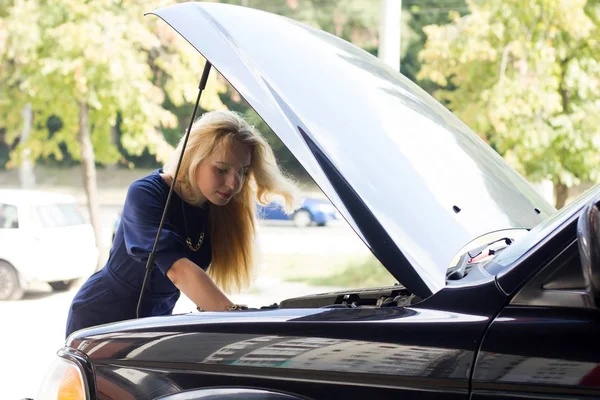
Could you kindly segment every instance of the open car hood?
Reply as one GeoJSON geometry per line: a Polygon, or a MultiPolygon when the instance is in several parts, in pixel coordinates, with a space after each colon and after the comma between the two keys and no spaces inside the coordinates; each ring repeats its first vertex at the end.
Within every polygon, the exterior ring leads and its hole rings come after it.
{"type": "Polygon", "coordinates": [[[182,3],[151,12],[161,18],[198,50],[246,100],[286,145],[374,254],[398,281],[416,295],[426,298],[444,287],[446,270],[460,249],[475,238],[492,231],[513,228],[531,228],[555,210],[490,147],[432,97],[399,73],[365,51],[339,38],[284,17],[244,7],[212,3],[182,3]]]}

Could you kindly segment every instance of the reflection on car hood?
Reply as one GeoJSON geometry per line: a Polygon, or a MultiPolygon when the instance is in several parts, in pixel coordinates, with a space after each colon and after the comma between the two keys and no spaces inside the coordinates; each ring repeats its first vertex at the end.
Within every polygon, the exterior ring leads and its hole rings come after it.
{"type": "Polygon", "coordinates": [[[440,104],[410,81],[363,50],[336,37],[286,18],[254,9],[222,4],[200,3],[183,3],[153,11],[187,40],[231,83],[289,148],[352,227],[384,265],[403,285],[419,296],[426,297],[444,287],[446,269],[458,250],[471,240],[490,231],[518,227],[531,228],[555,210],[537,193],[486,144],[440,104]]]}

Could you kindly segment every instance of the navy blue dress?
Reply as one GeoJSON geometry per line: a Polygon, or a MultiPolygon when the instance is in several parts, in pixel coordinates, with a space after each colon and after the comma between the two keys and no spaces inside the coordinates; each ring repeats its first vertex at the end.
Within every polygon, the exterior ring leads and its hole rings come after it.
{"type": "MultiPolygon", "coordinates": [[[[153,245],[169,190],[169,185],[158,175],[163,171],[159,169],[147,176],[135,182],[129,187],[121,217],[107,263],[104,268],[92,275],[79,290],[72,302],[67,322],[66,336],[79,329],[107,323],[136,318],[137,303],[145,273],[145,266],[153,245]]],[[[144,294],[140,313],[140,317],[170,315],[180,295],[179,291],[166,275],[167,271],[174,262],[181,258],[188,258],[206,271],[211,261],[211,240],[208,227],[205,221],[207,212],[206,208],[193,206],[183,201],[174,191],[157,246],[154,262],[155,266],[150,274],[144,294]],[[202,247],[197,251],[191,250],[184,240],[189,237],[195,246],[203,229],[206,231],[202,247]],[[187,222],[187,235],[184,214],[187,222]]]]}

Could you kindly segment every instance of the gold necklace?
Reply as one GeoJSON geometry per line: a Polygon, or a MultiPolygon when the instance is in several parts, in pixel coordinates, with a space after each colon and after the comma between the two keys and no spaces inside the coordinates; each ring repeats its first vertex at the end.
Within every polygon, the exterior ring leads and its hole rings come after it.
{"type": "Polygon", "coordinates": [[[201,248],[205,235],[204,231],[205,231],[208,219],[208,208],[205,216],[203,228],[202,232],[200,234],[197,245],[193,245],[192,241],[189,236],[187,225],[187,219],[185,214],[184,205],[184,201],[183,198],[181,202],[182,206],[182,211],[184,223],[186,234],[186,242],[188,246],[192,251],[196,252],[201,248]]]}

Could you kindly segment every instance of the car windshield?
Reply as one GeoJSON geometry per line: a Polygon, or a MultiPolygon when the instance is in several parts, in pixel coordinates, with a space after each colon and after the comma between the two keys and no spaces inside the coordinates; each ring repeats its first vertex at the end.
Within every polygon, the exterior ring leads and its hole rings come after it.
{"type": "Polygon", "coordinates": [[[65,203],[63,204],[51,204],[37,205],[35,208],[37,217],[40,225],[44,228],[55,228],[72,226],[84,224],[84,220],[82,216],[79,212],[75,204],[69,204],[65,203]]]}
{"type": "Polygon", "coordinates": [[[0,204],[0,229],[14,229],[19,227],[18,218],[17,207],[12,205],[0,204]]]}

